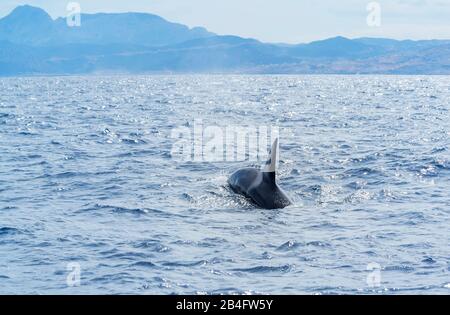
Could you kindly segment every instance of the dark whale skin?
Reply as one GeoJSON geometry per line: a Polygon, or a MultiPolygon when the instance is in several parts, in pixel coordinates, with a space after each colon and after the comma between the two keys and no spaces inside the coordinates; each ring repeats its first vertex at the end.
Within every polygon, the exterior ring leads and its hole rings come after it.
{"type": "Polygon", "coordinates": [[[267,209],[280,209],[293,204],[276,182],[275,176],[275,172],[263,172],[254,168],[243,168],[233,173],[228,180],[229,185],[234,192],[242,195],[250,199],[259,207],[267,209]]]}

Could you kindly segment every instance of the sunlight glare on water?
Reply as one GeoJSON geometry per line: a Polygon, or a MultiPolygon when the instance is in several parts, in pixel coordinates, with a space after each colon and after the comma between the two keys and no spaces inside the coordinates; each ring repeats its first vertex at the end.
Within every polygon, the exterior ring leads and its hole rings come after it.
{"type": "Polygon", "coordinates": [[[106,293],[168,294],[173,293],[298,293],[315,294],[430,293],[449,294],[450,274],[450,170],[449,136],[450,76],[222,76],[127,76],[93,77],[0,78],[0,293],[37,293],[41,294],[106,293]],[[191,126],[195,118],[202,118],[204,125],[272,125],[280,127],[280,156],[279,183],[296,204],[281,210],[259,210],[243,198],[232,193],[226,183],[228,175],[238,168],[256,164],[245,162],[204,163],[175,161],[170,154],[173,142],[170,131],[179,126],[191,126]],[[73,261],[80,265],[80,286],[69,286],[67,265],[73,261]],[[379,285],[371,286],[367,281],[373,262],[381,267],[379,285]]]}

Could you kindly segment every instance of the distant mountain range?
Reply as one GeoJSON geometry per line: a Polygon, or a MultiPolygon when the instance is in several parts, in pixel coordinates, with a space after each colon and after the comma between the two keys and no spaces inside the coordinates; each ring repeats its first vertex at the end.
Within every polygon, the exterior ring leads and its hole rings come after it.
{"type": "Polygon", "coordinates": [[[44,10],[26,5],[17,7],[7,16],[0,20],[0,76],[25,75],[58,75],[112,73],[225,73],[344,74],[450,74],[450,40],[426,40],[420,41],[365,38],[351,39],[339,37],[297,45],[263,43],[254,39],[248,39],[235,36],[219,36],[202,28],[192,28],[179,24],[169,22],[156,15],[140,13],[104,14],[81,14],[81,27],[68,27],[65,18],[52,19],[44,10]]]}

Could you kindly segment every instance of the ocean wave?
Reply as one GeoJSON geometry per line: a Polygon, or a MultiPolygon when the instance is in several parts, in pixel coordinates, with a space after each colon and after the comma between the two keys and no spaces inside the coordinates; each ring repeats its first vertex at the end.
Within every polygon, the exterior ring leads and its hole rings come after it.
{"type": "Polygon", "coordinates": [[[279,266],[259,266],[247,268],[236,268],[232,270],[236,272],[249,273],[287,273],[293,270],[295,266],[293,265],[283,265],[279,266]]]}
{"type": "Polygon", "coordinates": [[[442,279],[443,272],[448,272],[448,223],[450,219],[448,139],[448,107],[450,77],[340,76],[162,76],[111,76],[16,78],[0,79],[3,102],[0,106],[0,265],[9,267],[0,276],[6,286],[0,286],[0,293],[17,294],[27,292],[125,294],[288,294],[397,294],[401,293],[434,294],[448,293],[448,282],[442,279]],[[277,182],[295,202],[283,210],[262,210],[229,189],[227,179],[234,170],[244,166],[259,167],[263,161],[178,161],[170,154],[175,141],[171,136],[175,128],[186,127],[193,142],[195,120],[201,118],[204,127],[217,125],[223,132],[229,126],[279,127],[281,160],[277,182]],[[81,287],[66,288],[67,262],[77,262],[81,268],[81,287]],[[381,266],[382,287],[369,289],[366,282],[370,262],[381,266]]]}

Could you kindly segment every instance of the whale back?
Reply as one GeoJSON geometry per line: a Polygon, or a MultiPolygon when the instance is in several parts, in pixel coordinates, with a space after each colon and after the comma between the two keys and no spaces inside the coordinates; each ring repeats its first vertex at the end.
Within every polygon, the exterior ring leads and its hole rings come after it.
{"type": "Polygon", "coordinates": [[[277,171],[279,155],[278,151],[278,137],[273,143],[270,152],[269,157],[264,166],[259,170],[255,168],[246,168],[238,170],[231,175],[228,182],[234,192],[241,194],[249,198],[260,207],[268,209],[277,209],[286,207],[292,203],[288,196],[284,192],[276,183],[276,171],[277,171]]]}

